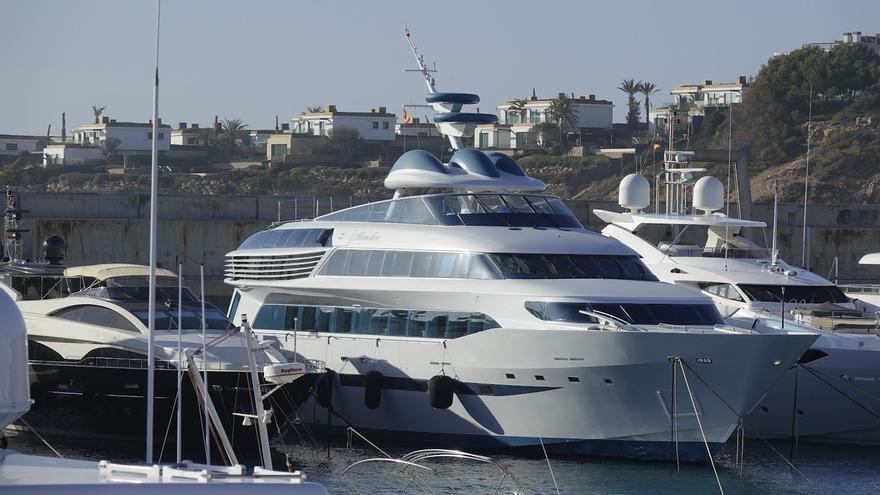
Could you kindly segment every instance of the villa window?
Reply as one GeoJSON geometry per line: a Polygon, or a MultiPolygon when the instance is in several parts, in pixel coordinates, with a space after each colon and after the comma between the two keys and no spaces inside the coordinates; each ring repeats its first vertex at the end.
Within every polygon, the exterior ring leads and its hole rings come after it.
{"type": "Polygon", "coordinates": [[[385,121],[384,123],[383,121],[382,128],[385,129],[389,129],[389,122],[385,121]]]}
{"type": "Polygon", "coordinates": [[[6,143],[5,147],[6,151],[17,151],[18,149],[18,144],[16,143],[6,143]]]}

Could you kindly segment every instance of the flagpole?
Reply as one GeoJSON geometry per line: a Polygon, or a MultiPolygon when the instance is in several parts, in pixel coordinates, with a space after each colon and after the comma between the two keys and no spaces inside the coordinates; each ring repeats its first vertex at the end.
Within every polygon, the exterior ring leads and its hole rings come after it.
{"type": "Polygon", "coordinates": [[[153,460],[155,377],[154,350],[156,307],[156,275],[157,253],[158,185],[158,116],[159,94],[159,45],[161,0],[157,0],[156,45],[156,59],[153,98],[151,168],[149,243],[149,276],[148,317],[147,382],[146,455],[146,464],[152,464],[153,460]]]}

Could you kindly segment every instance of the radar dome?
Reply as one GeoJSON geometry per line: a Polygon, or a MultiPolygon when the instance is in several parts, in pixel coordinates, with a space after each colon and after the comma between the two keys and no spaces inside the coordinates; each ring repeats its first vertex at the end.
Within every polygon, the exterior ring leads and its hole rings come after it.
{"type": "Polygon", "coordinates": [[[619,203],[621,207],[634,211],[638,211],[650,205],[650,184],[646,178],[638,174],[629,174],[622,179],[619,188],[619,203]]]}
{"type": "Polygon", "coordinates": [[[66,252],[67,246],[65,241],[61,236],[55,235],[49,235],[43,242],[43,255],[44,259],[52,264],[59,264],[66,256],[66,252]]]}
{"type": "Polygon", "coordinates": [[[724,205],[724,187],[720,180],[712,176],[706,176],[699,179],[695,184],[693,190],[693,207],[698,210],[702,210],[704,214],[708,215],[715,211],[720,210],[724,205]]]}

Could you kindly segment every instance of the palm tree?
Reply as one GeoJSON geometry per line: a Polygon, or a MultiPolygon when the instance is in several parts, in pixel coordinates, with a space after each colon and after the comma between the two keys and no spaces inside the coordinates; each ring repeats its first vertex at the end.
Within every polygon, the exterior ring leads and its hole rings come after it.
{"type": "Polygon", "coordinates": [[[520,123],[524,121],[526,113],[526,107],[528,100],[523,98],[524,99],[515,99],[511,101],[507,111],[509,116],[511,113],[519,115],[520,119],[520,123]]]}
{"type": "Polygon", "coordinates": [[[628,95],[628,104],[627,123],[630,124],[636,124],[640,121],[639,112],[639,102],[635,99],[635,95],[640,91],[641,80],[637,82],[635,79],[623,79],[618,89],[628,95]]]}
{"type": "Polygon", "coordinates": [[[106,106],[101,106],[93,105],[91,108],[95,118],[95,124],[100,123],[100,117],[106,108],[106,106]]]}
{"type": "Polygon", "coordinates": [[[324,112],[324,107],[320,105],[316,106],[307,106],[307,112],[310,113],[320,113],[324,112]]]}
{"type": "Polygon", "coordinates": [[[235,118],[226,118],[219,122],[220,128],[216,137],[216,143],[218,148],[231,155],[235,153],[238,145],[238,140],[247,137],[247,125],[241,119],[235,118]]]}
{"type": "Polygon", "coordinates": [[[650,96],[655,93],[659,91],[659,90],[655,84],[651,82],[644,81],[639,84],[638,91],[643,95],[645,99],[644,103],[646,115],[646,124],[650,123],[649,117],[650,107],[650,96]]]}
{"type": "Polygon", "coordinates": [[[551,100],[550,105],[546,111],[547,118],[551,121],[555,122],[559,130],[560,140],[560,144],[563,144],[563,127],[575,127],[578,123],[578,119],[571,99],[563,94],[559,94],[557,98],[551,100]]]}

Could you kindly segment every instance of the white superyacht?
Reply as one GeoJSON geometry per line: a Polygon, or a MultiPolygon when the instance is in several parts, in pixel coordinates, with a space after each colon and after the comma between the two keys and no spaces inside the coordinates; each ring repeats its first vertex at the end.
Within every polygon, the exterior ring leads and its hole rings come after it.
{"type": "Polygon", "coordinates": [[[658,190],[655,194],[654,214],[643,212],[651,203],[650,184],[646,178],[633,174],[624,178],[620,187],[620,204],[628,211],[621,213],[599,210],[593,212],[609,224],[601,233],[620,241],[636,251],[648,267],[660,280],[692,288],[712,298],[728,324],[755,330],[765,334],[819,332],[820,336],[814,345],[770,391],[745,421],[747,430],[769,438],[796,437],[809,441],[872,444],[880,443],[880,340],[878,329],[877,307],[847,297],[840,288],[817,274],[785,262],[777,255],[774,227],[770,250],[749,239],[758,236],[748,231],[767,227],[764,222],[732,218],[721,212],[724,208],[724,186],[716,177],[695,177],[704,170],[690,165],[690,152],[666,151],[664,171],[658,176],[660,186],[667,190],[665,211],[661,211],[658,190]],[[688,190],[692,190],[692,201],[688,204],[688,190]]]}
{"type": "Polygon", "coordinates": [[[301,358],[320,359],[330,370],[318,390],[315,408],[305,407],[304,420],[353,427],[372,436],[472,448],[546,447],[554,452],[639,458],[706,460],[706,451],[722,445],[764,393],[815,339],[814,335],[764,335],[727,326],[707,296],[657,281],[631,249],[583,228],[561,199],[540,194],[545,184],[526,175],[514,160],[502,154],[462,148],[461,138],[495,116],[461,112],[462,106],[480,101],[476,94],[437,93],[420,57],[416,56],[431,91],[426,99],[438,113],[434,119],[457,151],[446,164],[420,149],[408,152],[397,161],[385,181],[395,198],[355,207],[303,222],[289,222],[254,235],[227,256],[226,282],[236,288],[228,315],[237,323],[246,314],[257,334],[301,358]]]}

